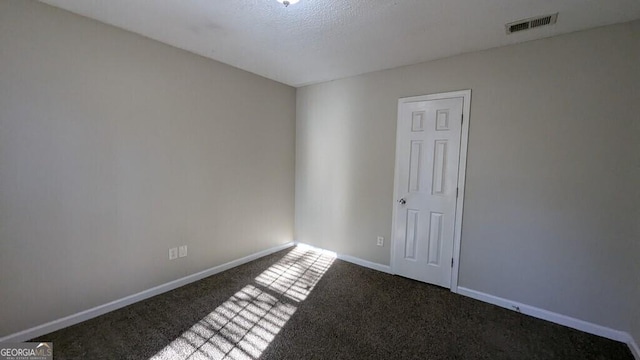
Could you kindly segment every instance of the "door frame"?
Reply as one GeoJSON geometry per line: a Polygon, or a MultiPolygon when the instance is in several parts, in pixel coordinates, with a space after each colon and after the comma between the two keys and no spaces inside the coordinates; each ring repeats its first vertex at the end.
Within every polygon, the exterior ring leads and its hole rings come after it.
{"type": "Polygon", "coordinates": [[[399,172],[398,150],[400,133],[399,128],[402,104],[424,101],[458,98],[463,98],[463,119],[461,129],[460,147],[457,185],[458,189],[458,196],[456,200],[456,206],[454,224],[453,265],[452,270],[450,291],[458,293],[459,264],[461,240],[463,208],[464,201],[467,155],[470,117],[471,89],[457,91],[400,98],[398,101],[398,106],[396,132],[396,152],[394,168],[393,210],[392,217],[392,224],[390,244],[391,250],[391,257],[390,262],[392,274],[397,274],[396,269],[395,253],[396,231],[396,223],[398,208],[397,204],[400,194],[398,194],[399,172]]]}

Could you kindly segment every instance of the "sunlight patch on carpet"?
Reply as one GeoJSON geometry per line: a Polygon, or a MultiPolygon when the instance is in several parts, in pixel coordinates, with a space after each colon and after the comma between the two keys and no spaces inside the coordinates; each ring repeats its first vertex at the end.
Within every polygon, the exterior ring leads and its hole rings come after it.
{"type": "Polygon", "coordinates": [[[317,283],[332,264],[335,259],[335,254],[330,252],[314,250],[310,248],[299,245],[290,252],[282,259],[277,263],[272,266],[256,278],[256,283],[285,296],[294,301],[299,302],[305,300],[317,283]]]}
{"type": "Polygon", "coordinates": [[[152,357],[151,360],[181,360],[210,359],[253,360],[258,359],[271,342],[295,312],[298,303],[305,300],[335,259],[335,254],[303,246],[296,246],[293,250],[257,277],[254,284],[247,285],[152,357]]]}

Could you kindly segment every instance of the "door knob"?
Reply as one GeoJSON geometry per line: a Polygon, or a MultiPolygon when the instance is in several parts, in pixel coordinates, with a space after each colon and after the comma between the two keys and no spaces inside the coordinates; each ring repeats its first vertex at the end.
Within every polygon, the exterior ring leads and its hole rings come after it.
{"type": "Polygon", "coordinates": [[[398,200],[398,203],[402,204],[400,205],[405,205],[406,203],[406,199],[404,198],[402,198],[398,200]]]}

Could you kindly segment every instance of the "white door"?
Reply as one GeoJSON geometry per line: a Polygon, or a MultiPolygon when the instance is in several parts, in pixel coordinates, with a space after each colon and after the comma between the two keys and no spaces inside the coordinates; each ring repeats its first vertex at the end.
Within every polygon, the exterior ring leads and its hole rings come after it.
{"type": "Polygon", "coordinates": [[[449,288],[451,284],[454,244],[454,234],[456,227],[456,211],[464,97],[456,97],[442,99],[399,102],[396,159],[396,175],[395,192],[396,196],[394,228],[393,270],[396,274],[417,280],[449,288]]]}

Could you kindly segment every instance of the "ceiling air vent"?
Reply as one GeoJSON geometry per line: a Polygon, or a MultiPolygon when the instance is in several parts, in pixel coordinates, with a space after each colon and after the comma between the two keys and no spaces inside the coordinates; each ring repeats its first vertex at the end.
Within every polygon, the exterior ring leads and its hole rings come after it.
{"type": "Polygon", "coordinates": [[[507,34],[509,34],[530,29],[547,25],[551,25],[556,23],[558,15],[558,13],[553,14],[541,16],[520,20],[515,22],[509,23],[505,25],[507,34]]]}

